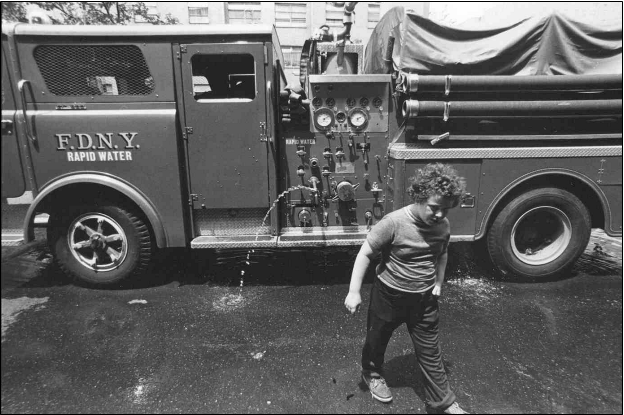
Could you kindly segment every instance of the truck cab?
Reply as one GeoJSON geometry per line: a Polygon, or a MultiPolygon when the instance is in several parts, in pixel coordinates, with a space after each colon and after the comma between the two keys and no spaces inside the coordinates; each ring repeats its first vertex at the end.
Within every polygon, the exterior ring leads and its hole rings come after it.
{"type": "MultiPolygon", "coordinates": [[[[16,244],[32,240],[36,216],[48,214],[49,242],[63,240],[55,247],[73,267],[65,267],[68,273],[91,282],[103,284],[130,276],[120,265],[137,256],[131,245],[140,243],[139,256],[151,257],[156,248],[187,247],[196,237],[253,233],[258,229],[276,191],[275,105],[280,79],[277,68],[280,48],[273,26],[210,26],[208,30],[189,27],[71,27],[16,24],[3,27],[2,48],[3,244],[16,244]]],[[[137,260],[127,269],[134,269],[143,260],[137,260]]]]}

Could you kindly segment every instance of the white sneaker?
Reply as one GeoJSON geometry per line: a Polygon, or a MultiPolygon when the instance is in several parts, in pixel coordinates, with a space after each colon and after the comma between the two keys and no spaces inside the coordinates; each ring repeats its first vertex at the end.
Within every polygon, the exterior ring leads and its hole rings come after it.
{"type": "Polygon", "coordinates": [[[443,413],[448,414],[468,414],[468,412],[464,411],[459,405],[456,401],[454,403],[443,411],[443,413]]]}
{"type": "Polygon", "coordinates": [[[392,401],[392,396],[384,378],[378,375],[376,376],[371,376],[362,372],[362,378],[369,388],[370,391],[373,398],[385,403],[392,401]]]}

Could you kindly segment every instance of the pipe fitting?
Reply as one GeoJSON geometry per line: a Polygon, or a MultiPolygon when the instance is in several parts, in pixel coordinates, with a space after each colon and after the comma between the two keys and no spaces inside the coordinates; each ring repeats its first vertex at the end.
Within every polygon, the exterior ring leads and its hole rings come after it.
{"type": "Polygon", "coordinates": [[[414,118],[418,116],[418,114],[420,107],[419,102],[416,100],[405,100],[402,107],[402,114],[404,118],[414,118]]]}

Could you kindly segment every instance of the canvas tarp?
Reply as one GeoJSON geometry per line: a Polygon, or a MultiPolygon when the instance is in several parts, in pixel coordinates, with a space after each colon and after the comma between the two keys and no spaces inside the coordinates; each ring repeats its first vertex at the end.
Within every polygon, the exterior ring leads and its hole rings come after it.
{"type": "Polygon", "coordinates": [[[366,49],[364,61],[364,73],[374,74],[387,72],[384,62],[389,36],[395,37],[392,56],[392,70],[425,75],[511,75],[622,74],[622,23],[614,27],[599,27],[571,20],[562,15],[555,13],[526,18],[494,28],[480,29],[450,28],[436,23],[402,7],[395,7],[383,16],[371,36],[366,49]]]}

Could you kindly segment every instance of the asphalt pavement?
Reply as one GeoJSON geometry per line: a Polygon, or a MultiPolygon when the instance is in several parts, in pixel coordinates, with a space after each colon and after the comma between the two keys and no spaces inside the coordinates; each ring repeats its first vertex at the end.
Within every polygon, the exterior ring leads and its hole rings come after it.
{"type": "MultiPolygon", "coordinates": [[[[109,290],[89,289],[74,284],[59,273],[43,243],[36,243],[23,249],[2,248],[2,413],[425,413],[421,383],[408,331],[400,327],[391,340],[386,355],[385,375],[395,398],[389,405],[374,401],[360,380],[359,356],[365,335],[366,312],[373,275],[369,272],[362,293],[365,307],[353,317],[343,307],[355,250],[256,253],[250,266],[241,265],[245,253],[232,253],[208,260],[202,251],[173,250],[163,253],[154,272],[142,281],[109,290]],[[241,266],[246,271],[241,285],[241,266]]],[[[557,281],[527,283],[498,279],[472,243],[451,244],[447,278],[441,298],[441,342],[448,377],[461,405],[472,413],[622,413],[622,241],[595,230],[587,249],[570,275],[557,281]]]]}

